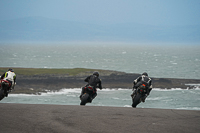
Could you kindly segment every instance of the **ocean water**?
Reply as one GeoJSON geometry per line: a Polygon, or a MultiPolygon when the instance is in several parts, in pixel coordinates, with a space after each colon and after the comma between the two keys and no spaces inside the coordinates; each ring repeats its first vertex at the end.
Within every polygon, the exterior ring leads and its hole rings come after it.
{"type": "MultiPolygon", "coordinates": [[[[0,67],[11,67],[34,68],[88,68],[120,71],[130,73],[142,73],[146,71],[150,77],[165,78],[200,79],[200,45],[148,45],[125,45],[121,44],[115,45],[101,44],[103,45],[92,45],[94,44],[86,45],[74,44],[69,45],[59,44],[49,45],[45,44],[37,45],[26,45],[22,44],[14,45],[8,45],[0,44],[0,67]]],[[[138,107],[145,108],[156,108],[179,109],[200,110],[200,88],[199,90],[200,83],[198,83],[197,88],[190,90],[184,90],[180,88],[176,88],[168,90],[162,90],[158,88],[154,88],[150,95],[147,99],[145,103],[141,103],[138,107]]],[[[6,103],[17,103],[40,104],[50,104],[73,105],[79,105],[80,101],[78,97],[80,94],[80,89],[78,88],[65,89],[61,88],[62,90],[58,92],[50,92],[39,95],[14,94],[10,94],[9,97],[3,99],[1,102],[6,103]]],[[[108,106],[131,107],[132,102],[130,95],[132,91],[128,89],[108,89],[98,91],[98,95],[89,106],[108,106]]]]}
{"type": "MultiPolygon", "coordinates": [[[[172,89],[168,90],[156,89],[154,88],[151,92],[149,96],[147,98],[145,103],[141,103],[136,107],[141,108],[150,108],[171,109],[195,110],[200,110],[200,88],[193,89],[189,90],[181,89],[172,89]]],[[[72,89],[63,89],[57,92],[53,92],[43,93],[40,95],[17,94],[10,94],[9,97],[5,98],[0,102],[2,103],[12,103],[33,104],[46,104],[67,105],[80,105],[80,101],[79,97],[81,90],[80,88],[74,88],[72,89]]],[[[90,103],[86,104],[86,106],[101,106],[122,107],[131,107],[132,101],[131,97],[130,96],[132,92],[130,89],[104,89],[102,90],[98,90],[98,94],[96,98],[90,103]]]]}
{"type": "Polygon", "coordinates": [[[74,45],[61,45],[57,44],[53,45],[21,45],[1,45],[0,50],[0,67],[12,67],[35,68],[89,68],[111,70],[121,71],[129,73],[143,73],[144,71],[148,72],[150,77],[167,78],[183,78],[200,79],[200,45],[177,45],[172,46],[162,45],[148,45],[150,46],[142,45],[104,45],[106,44],[100,45],[74,45]]]}

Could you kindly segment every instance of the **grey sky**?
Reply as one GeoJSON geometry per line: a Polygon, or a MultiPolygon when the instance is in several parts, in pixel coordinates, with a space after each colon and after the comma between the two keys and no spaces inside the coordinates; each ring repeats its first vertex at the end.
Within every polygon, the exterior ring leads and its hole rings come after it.
{"type": "Polygon", "coordinates": [[[125,42],[131,42],[166,43],[192,43],[199,44],[200,40],[200,0],[0,0],[0,43],[9,42],[54,42],[61,41],[65,42],[74,41],[97,41],[95,42],[104,41],[111,41],[116,42],[120,41],[125,42]]]}
{"type": "Polygon", "coordinates": [[[130,23],[130,22],[146,24],[157,25],[191,25],[200,24],[200,0],[0,0],[0,20],[5,20],[9,19],[27,17],[34,16],[38,16],[57,19],[75,21],[89,22],[96,23],[130,23]]]}

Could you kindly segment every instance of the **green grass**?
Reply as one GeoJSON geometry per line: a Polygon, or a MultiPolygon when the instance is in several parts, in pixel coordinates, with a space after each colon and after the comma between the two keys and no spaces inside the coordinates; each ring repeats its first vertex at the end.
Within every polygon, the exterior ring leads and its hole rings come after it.
{"type": "MultiPolygon", "coordinates": [[[[81,68],[65,69],[55,69],[39,68],[13,68],[15,73],[18,75],[18,74],[23,75],[36,75],[51,74],[65,74],[72,75],[72,76],[76,75],[80,73],[90,72],[97,71],[104,71],[102,70],[89,69],[81,68]]],[[[0,75],[1,75],[9,69],[7,68],[0,68],[0,75]]]]}

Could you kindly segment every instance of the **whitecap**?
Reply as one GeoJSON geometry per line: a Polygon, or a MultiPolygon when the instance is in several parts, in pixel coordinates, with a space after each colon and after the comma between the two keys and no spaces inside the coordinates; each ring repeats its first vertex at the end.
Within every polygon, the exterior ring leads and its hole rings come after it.
{"type": "Polygon", "coordinates": [[[179,64],[175,62],[171,64],[178,65],[176,64],[179,64]]]}
{"type": "Polygon", "coordinates": [[[131,107],[133,106],[127,105],[122,106],[125,107],[131,107]]]}
{"type": "Polygon", "coordinates": [[[117,97],[116,97],[112,97],[112,99],[121,99],[117,97]]]}
{"type": "Polygon", "coordinates": [[[75,95],[67,95],[67,97],[78,97],[75,95]]]}
{"type": "Polygon", "coordinates": [[[185,85],[196,86],[200,86],[200,84],[196,84],[190,83],[189,84],[185,84],[185,85]]]}
{"type": "Polygon", "coordinates": [[[124,101],[129,101],[131,99],[121,99],[124,101]]]}
{"type": "Polygon", "coordinates": [[[12,55],[15,57],[17,57],[17,55],[15,54],[12,55]]]}
{"type": "Polygon", "coordinates": [[[44,96],[45,95],[59,95],[63,94],[76,93],[80,93],[81,89],[82,88],[73,88],[75,89],[70,88],[68,89],[64,88],[58,91],[50,91],[46,93],[42,93],[40,94],[44,96]]]}
{"type": "Polygon", "coordinates": [[[153,98],[149,97],[148,100],[157,101],[164,99],[166,99],[166,97],[155,97],[153,98]]]}
{"type": "Polygon", "coordinates": [[[169,89],[165,88],[166,89],[157,88],[153,88],[152,91],[172,91],[181,90],[185,90],[187,89],[177,88],[173,88],[169,89]]]}
{"type": "Polygon", "coordinates": [[[27,96],[38,96],[34,94],[9,94],[9,97],[14,97],[25,96],[29,97],[27,96]]]}
{"type": "Polygon", "coordinates": [[[179,108],[179,107],[175,109],[188,110],[200,110],[200,107],[181,107],[179,108]]]}
{"type": "Polygon", "coordinates": [[[113,89],[109,88],[105,88],[107,89],[103,89],[100,91],[114,91],[118,89],[116,88],[117,89],[111,88],[113,89]]]}
{"type": "Polygon", "coordinates": [[[118,88],[107,88],[100,90],[103,91],[121,91],[130,90],[132,89],[128,89],[118,88]]]}

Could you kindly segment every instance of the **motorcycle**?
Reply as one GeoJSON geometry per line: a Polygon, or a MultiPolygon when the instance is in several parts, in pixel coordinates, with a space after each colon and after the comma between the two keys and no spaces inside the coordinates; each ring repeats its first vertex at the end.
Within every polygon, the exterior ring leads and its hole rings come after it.
{"type": "Polygon", "coordinates": [[[7,95],[10,91],[9,87],[10,88],[11,87],[11,83],[9,81],[1,79],[0,82],[0,100],[1,100],[6,96],[7,98],[7,95]]]}
{"type": "Polygon", "coordinates": [[[92,96],[95,92],[95,90],[90,86],[86,86],[88,87],[84,87],[83,94],[80,98],[81,102],[80,105],[86,105],[86,103],[91,103],[93,99],[92,96]]]}
{"type": "Polygon", "coordinates": [[[138,89],[134,90],[136,91],[133,95],[132,97],[131,95],[132,99],[132,107],[135,108],[136,108],[137,105],[142,101],[143,101],[144,98],[146,98],[147,90],[148,89],[145,84],[140,84],[142,85],[138,85],[140,86],[136,88],[138,89]]]}

